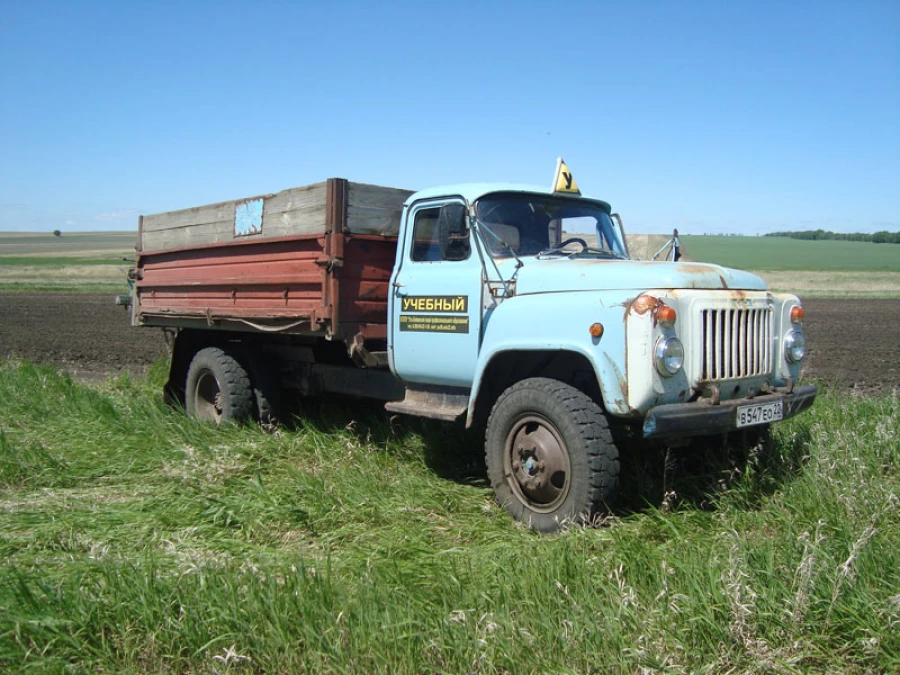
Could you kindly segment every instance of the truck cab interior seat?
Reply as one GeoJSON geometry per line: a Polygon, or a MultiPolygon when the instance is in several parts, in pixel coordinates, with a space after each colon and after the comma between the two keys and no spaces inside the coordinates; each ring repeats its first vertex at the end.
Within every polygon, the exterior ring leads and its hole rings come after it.
{"type": "MultiPolygon", "coordinates": [[[[498,237],[510,247],[514,252],[518,253],[521,245],[521,240],[519,228],[515,226],[498,223],[486,223],[487,227],[498,237]]],[[[508,255],[508,250],[495,237],[487,236],[488,243],[492,253],[498,255],[508,255]]]]}

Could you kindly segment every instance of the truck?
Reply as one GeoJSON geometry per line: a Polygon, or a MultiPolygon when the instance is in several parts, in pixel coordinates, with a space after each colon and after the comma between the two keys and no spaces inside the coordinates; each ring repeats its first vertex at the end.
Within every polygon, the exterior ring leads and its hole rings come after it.
{"type": "Polygon", "coordinates": [[[634,442],[688,444],[696,437],[751,437],[813,405],[816,387],[797,384],[806,352],[801,301],[793,294],[771,292],[758,275],[708,263],[631,260],[621,219],[606,201],[584,197],[561,158],[550,188],[514,184],[472,183],[409,191],[334,178],[277,193],[140,217],[130,303],[132,326],[164,328],[170,338],[171,363],[164,395],[199,420],[276,423],[289,397],[333,393],[379,400],[387,411],[465,424],[483,431],[487,474],[499,504],[515,519],[538,532],[553,532],[572,523],[587,523],[607,509],[618,488],[620,459],[634,442]]]}

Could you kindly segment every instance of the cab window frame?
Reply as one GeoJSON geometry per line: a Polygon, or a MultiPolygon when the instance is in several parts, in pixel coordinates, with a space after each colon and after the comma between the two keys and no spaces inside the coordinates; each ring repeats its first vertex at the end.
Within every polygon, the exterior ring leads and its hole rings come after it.
{"type": "Polygon", "coordinates": [[[407,257],[411,263],[424,263],[459,262],[470,259],[472,252],[471,239],[467,243],[467,253],[465,258],[455,259],[444,258],[440,246],[440,234],[438,226],[440,210],[445,204],[454,203],[466,203],[461,199],[444,199],[434,202],[425,202],[414,205],[411,213],[412,223],[412,231],[407,252],[407,257]],[[430,239],[426,238],[420,239],[421,229],[429,227],[433,227],[430,239]],[[427,219],[421,216],[426,214],[430,215],[427,219]]]}

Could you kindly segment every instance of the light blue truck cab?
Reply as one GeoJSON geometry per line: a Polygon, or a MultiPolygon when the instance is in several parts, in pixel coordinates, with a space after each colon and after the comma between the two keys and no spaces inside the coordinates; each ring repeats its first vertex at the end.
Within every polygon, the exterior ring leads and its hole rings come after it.
{"type": "Polygon", "coordinates": [[[813,404],[815,386],[796,386],[805,352],[802,306],[797,296],[770,292],[759,276],[711,264],[630,260],[621,221],[606,202],[584,197],[577,191],[504,184],[469,184],[429,189],[411,195],[404,206],[389,300],[388,357],[391,371],[405,385],[406,399],[386,404],[389,410],[446,419],[464,417],[468,425],[486,425],[485,448],[489,477],[499,501],[512,516],[541,531],[554,531],[567,521],[587,521],[612,498],[618,484],[621,429],[630,428],[631,435],[668,442],[747,430],[762,432],[772,422],[792,416],[813,404]]]}

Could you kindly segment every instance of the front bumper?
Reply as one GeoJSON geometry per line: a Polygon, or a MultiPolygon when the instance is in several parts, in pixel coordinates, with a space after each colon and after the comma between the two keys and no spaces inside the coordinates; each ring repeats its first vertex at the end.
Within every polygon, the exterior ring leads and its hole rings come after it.
{"type": "Polygon", "coordinates": [[[712,435],[729,432],[737,429],[737,407],[745,405],[771,403],[779,400],[783,401],[783,420],[807,409],[813,404],[817,391],[813,384],[795,388],[791,393],[777,393],[726,401],[716,404],[703,400],[691,403],[668,404],[655,407],[648,412],[643,423],[643,437],[648,438],[681,437],[712,435]]]}

